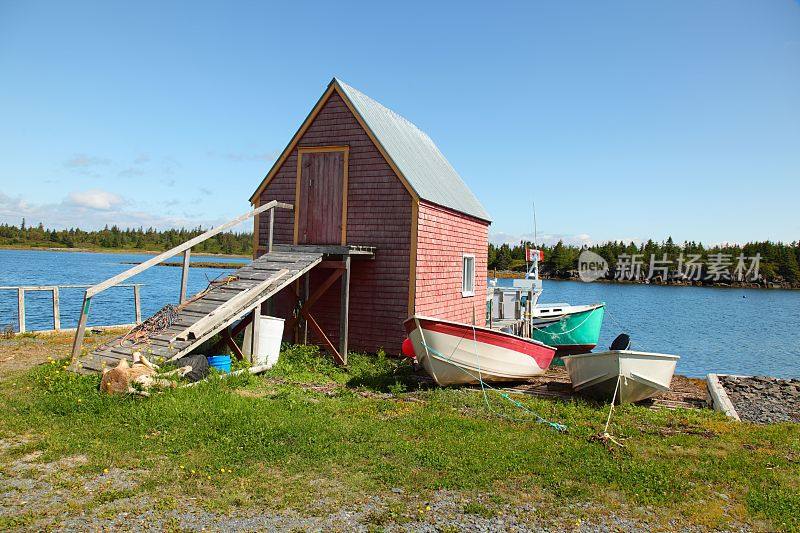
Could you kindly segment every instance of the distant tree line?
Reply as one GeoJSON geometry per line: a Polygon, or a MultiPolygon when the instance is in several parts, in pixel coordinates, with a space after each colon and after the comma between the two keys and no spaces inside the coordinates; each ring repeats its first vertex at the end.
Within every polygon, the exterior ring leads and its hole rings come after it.
{"type": "MultiPolygon", "coordinates": [[[[706,267],[722,255],[728,258],[732,273],[740,256],[751,258],[759,256],[758,273],[761,282],[800,284],[800,240],[787,244],[769,241],[747,243],[743,245],[721,245],[706,247],[702,243],[691,241],[676,245],[671,237],[662,242],[649,241],[638,245],[632,242],[612,241],[587,247],[567,245],[560,241],[554,245],[539,245],[534,248],[544,250],[544,260],[540,266],[542,274],[547,277],[566,278],[575,277],[580,254],[585,248],[601,256],[609,265],[608,278],[613,278],[618,270],[618,261],[638,255],[641,262],[642,278],[648,273],[651,255],[670,272],[667,278],[676,274],[681,262],[695,256],[706,267]]],[[[86,249],[118,249],[152,251],[163,251],[176,246],[204,232],[204,228],[159,230],[152,228],[121,228],[113,226],[99,230],[87,231],[76,228],[58,230],[45,228],[41,223],[35,226],[28,226],[24,218],[19,226],[0,224],[0,246],[47,247],[86,249]]],[[[193,248],[194,252],[239,255],[252,255],[253,234],[227,232],[216,235],[193,248]]],[[[525,247],[534,247],[532,243],[522,241],[515,245],[489,245],[488,264],[489,270],[506,271],[525,271],[525,247]]]]}
{"type": "MultiPolygon", "coordinates": [[[[19,226],[0,224],[0,246],[43,247],[73,248],[80,249],[122,249],[152,251],[164,251],[174,247],[206,231],[204,228],[159,230],[152,228],[131,228],[121,229],[116,226],[106,227],[101,230],[87,231],[76,228],[58,230],[45,228],[41,223],[35,226],[28,226],[24,218],[19,226]]],[[[193,252],[239,255],[252,255],[253,237],[252,233],[243,233],[223,232],[193,247],[193,252]]]]}
{"type": "MultiPolygon", "coordinates": [[[[660,243],[650,240],[641,244],[612,241],[586,247],[565,244],[561,241],[554,245],[538,245],[534,248],[544,250],[544,259],[539,268],[544,276],[558,278],[576,277],[579,256],[585,248],[602,257],[610,265],[606,278],[612,279],[618,271],[618,261],[629,261],[635,254],[641,262],[642,277],[648,273],[651,255],[659,265],[665,265],[669,272],[667,278],[675,279],[679,266],[692,257],[697,258],[697,262],[702,263],[704,268],[702,279],[706,281],[708,266],[721,260],[728,262],[729,271],[733,274],[739,257],[744,255],[748,268],[752,263],[752,258],[759,256],[758,273],[761,282],[800,284],[800,240],[788,244],[769,241],[753,242],[742,245],[718,245],[707,247],[701,243],[692,241],[676,244],[671,237],[660,243]]],[[[516,245],[489,246],[488,266],[490,270],[506,271],[510,270],[523,271],[525,267],[525,247],[534,247],[530,242],[521,242],[516,245]]]]}

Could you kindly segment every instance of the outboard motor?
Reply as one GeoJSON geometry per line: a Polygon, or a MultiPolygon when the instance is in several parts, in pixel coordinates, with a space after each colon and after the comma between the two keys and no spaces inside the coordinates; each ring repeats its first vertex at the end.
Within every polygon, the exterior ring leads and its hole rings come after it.
{"type": "Polygon", "coordinates": [[[629,335],[622,333],[616,337],[609,348],[609,350],[613,351],[618,350],[626,350],[630,349],[631,344],[631,340],[629,335]]]}

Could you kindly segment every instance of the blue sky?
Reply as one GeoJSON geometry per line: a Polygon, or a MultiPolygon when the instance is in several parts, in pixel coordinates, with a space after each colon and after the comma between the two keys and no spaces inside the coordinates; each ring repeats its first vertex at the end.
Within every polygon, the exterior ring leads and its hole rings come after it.
{"type": "Polygon", "coordinates": [[[106,224],[172,226],[218,223],[247,210],[249,196],[334,74],[411,120],[433,138],[493,216],[493,240],[512,240],[531,232],[531,202],[536,201],[539,234],[572,242],[673,237],[706,241],[800,240],[800,4],[790,1],[738,2],[457,2],[458,8],[441,3],[185,2],[0,2],[0,221],[90,227],[106,224]]]}

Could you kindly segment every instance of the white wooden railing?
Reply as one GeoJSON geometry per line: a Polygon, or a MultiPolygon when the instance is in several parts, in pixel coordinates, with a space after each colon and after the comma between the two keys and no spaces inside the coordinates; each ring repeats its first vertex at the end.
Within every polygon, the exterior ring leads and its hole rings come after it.
{"type": "Polygon", "coordinates": [[[180,304],[185,301],[191,250],[192,247],[216,235],[266,211],[269,211],[268,253],[272,251],[273,242],[274,208],[293,209],[292,205],[273,200],[228,222],[207,231],[175,247],[133,267],[115,276],[88,288],[85,293],[77,328],[72,348],[72,358],[74,364],[80,354],[88,318],[91,299],[98,294],[125,281],[130,278],[183,252],[183,264],[179,300],[180,304]]]}
{"type": "MultiPolygon", "coordinates": [[[[25,294],[28,292],[50,292],[52,296],[53,331],[61,331],[60,308],[60,289],[87,288],[91,285],[78,285],[70,284],[68,285],[19,286],[0,286],[0,291],[5,290],[17,292],[18,333],[25,333],[27,329],[26,326],[26,313],[25,294]]],[[[133,299],[136,323],[141,322],[140,289],[141,284],[120,284],[116,287],[133,287],[133,299]]]]}

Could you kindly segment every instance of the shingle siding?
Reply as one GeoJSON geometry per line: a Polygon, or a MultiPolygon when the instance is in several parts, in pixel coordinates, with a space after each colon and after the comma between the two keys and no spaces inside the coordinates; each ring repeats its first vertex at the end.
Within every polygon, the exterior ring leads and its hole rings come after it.
{"type": "MultiPolygon", "coordinates": [[[[390,353],[398,353],[404,336],[402,324],[408,312],[412,198],[339,95],[334,92],[297,143],[299,147],[349,145],[347,228],[347,244],[375,246],[377,250],[375,260],[352,260],[350,312],[350,350],[374,352],[381,348],[390,353]]],[[[297,167],[297,148],[295,148],[260,195],[259,205],[274,199],[294,205],[297,167]]],[[[334,343],[338,345],[339,313],[339,284],[338,281],[314,307],[311,312],[334,343]]],[[[287,244],[293,243],[294,215],[292,211],[276,210],[274,243],[287,244]]],[[[292,304],[290,295],[282,294],[276,301],[276,315],[288,318],[292,304]]],[[[267,245],[268,217],[263,216],[259,222],[258,245],[263,248],[267,245]]],[[[311,276],[311,291],[327,277],[329,270],[315,269],[311,276]]]]}
{"type": "Polygon", "coordinates": [[[421,201],[419,209],[419,219],[417,246],[415,313],[472,324],[473,312],[477,325],[485,325],[486,286],[489,223],[427,202],[421,201]],[[475,258],[475,273],[474,296],[462,297],[462,259],[464,254],[473,254],[475,258]]]}

